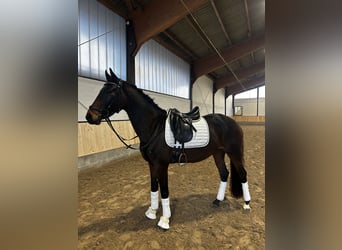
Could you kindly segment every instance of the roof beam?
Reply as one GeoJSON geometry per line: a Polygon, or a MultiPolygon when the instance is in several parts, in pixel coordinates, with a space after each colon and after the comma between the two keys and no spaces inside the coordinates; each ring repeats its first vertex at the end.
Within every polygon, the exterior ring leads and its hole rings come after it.
{"type": "Polygon", "coordinates": [[[214,0],[210,0],[211,5],[214,11],[220,25],[221,29],[223,32],[225,36],[225,37],[229,43],[230,44],[232,44],[231,38],[229,36],[223,23],[219,13],[218,11],[215,3],[214,0]]]}
{"type": "MultiPolygon", "coordinates": [[[[135,34],[137,43],[137,47],[134,53],[135,55],[143,43],[165,30],[187,15],[188,13],[187,11],[181,2],[177,0],[162,1],[158,0],[151,0],[143,9],[139,9],[133,10],[132,15],[133,22],[135,30],[135,34]]],[[[184,2],[190,11],[194,10],[206,3],[209,0],[184,0],[184,2]]]]}
{"type": "Polygon", "coordinates": [[[191,62],[191,58],[186,54],[178,49],[174,46],[173,46],[165,41],[159,36],[158,36],[154,38],[155,41],[160,44],[167,49],[185,61],[190,64],[191,62]]]}
{"type": "MultiPolygon", "coordinates": [[[[247,22],[248,38],[250,38],[252,34],[251,26],[250,21],[248,6],[248,4],[247,0],[244,0],[244,5],[246,18],[247,22]]],[[[255,62],[255,60],[253,52],[251,52],[251,55],[253,63],[255,62]]]]}
{"type": "MultiPolygon", "coordinates": [[[[238,70],[234,72],[238,78],[239,79],[245,79],[257,73],[261,72],[265,70],[265,63],[263,62],[261,63],[255,64],[247,68],[245,68],[238,70]]],[[[227,87],[232,84],[236,82],[236,78],[232,75],[228,75],[230,76],[223,77],[216,80],[215,87],[217,90],[224,87],[227,87]]]]}
{"type": "MultiPolygon", "coordinates": [[[[260,48],[264,47],[264,35],[256,36],[234,45],[221,51],[221,55],[225,60],[228,63],[232,62],[242,57],[247,54],[260,48]]],[[[220,68],[224,66],[225,62],[220,58],[220,56],[215,53],[199,59],[194,62],[194,75],[196,78],[220,68]]]]}
{"type": "Polygon", "coordinates": [[[196,23],[196,21],[190,16],[188,16],[185,18],[188,23],[190,26],[195,32],[201,40],[203,43],[209,50],[214,51],[215,51],[213,47],[212,47],[210,42],[205,35],[201,30],[196,23]]]}
{"type": "Polygon", "coordinates": [[[119,7],[114,5],[112,1],[108,0],[96,0],[100,3],[105,6],[112,11],[122,17],[127,18],[127,14],[126,10],[124,10],[120,8],[119,7]]]}
{"type": "Polygon", "coordinates": [[[193,59],[197,59],[199,58],[195,55],[194,54],[187,46],[177,39],[173,33],[169,31],[164,31],[163,34],[164,34],[177,46],[186,53],[193,59]]]}
{"type": "Polygon", "coordinates": [[[245,87],[245,89],[242,88],[240,84],[238,84],[238,83],[226,88],[227,94],[227,96],[234,94],[234,95],[239,93],[242,92],[247,91],[251,89],[265,85],[265,75],[261,75],[263,76],[256,77],[248,80],[243,83],[243,84],[245,87]]]}

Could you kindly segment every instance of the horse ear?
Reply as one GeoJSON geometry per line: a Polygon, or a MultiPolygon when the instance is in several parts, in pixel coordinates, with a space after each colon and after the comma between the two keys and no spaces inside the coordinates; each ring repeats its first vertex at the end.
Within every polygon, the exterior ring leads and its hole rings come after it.
{"type": "Polygon", "coordinates": [[[106,78],[107,81],[111,81],[111,78],[107,71],[108,70],[105,70],[105,74],[106,78]]]}
{"type": "Polygon", "coordinates": [[[113,69],[109,68],[110,74],[112,78],[114,81],[114,82],[119,83],[121,81],[115,74],[112,70],[113,69]]]}

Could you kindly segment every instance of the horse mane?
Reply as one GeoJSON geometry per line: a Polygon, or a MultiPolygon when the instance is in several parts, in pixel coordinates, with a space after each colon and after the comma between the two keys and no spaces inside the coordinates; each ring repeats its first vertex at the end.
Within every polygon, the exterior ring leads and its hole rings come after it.
{"type": "Polygon", "coordinates": [[[136,85],[126,82],[125,83],[125,84],[133,89],[149,103],[152,104],[153,107],[162,112],[166,114],[166,110],[163,109],[158,106],[151,97],[144,93],[142,89],[138,88],[136,85]]]}

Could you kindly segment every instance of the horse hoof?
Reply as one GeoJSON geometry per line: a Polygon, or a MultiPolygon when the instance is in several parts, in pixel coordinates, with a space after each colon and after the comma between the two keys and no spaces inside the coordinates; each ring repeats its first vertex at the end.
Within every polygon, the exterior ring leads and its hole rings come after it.
{"type": "Polygon", "coordinates": [[[150,206],[147,211],[145,213],[146,217],[152,220],[156,219],[156,215],[157,211],[158,210],[152,209],[150,206]]]}
{"type": "Polygon", "coordinates": [[[158,221],[158,226],[163,229],[168,230],[169,228],[169,218],[162,216],[161,215],[159,222],[158,221]]]}
{"type": "Polygon", "coordinates": [[[244,203],[243,208],[245,212],[250,212],[251,210],[250,205],[249,204],[245,204],[244,203]]]}
{"type": "Polygon", "coordinates": [[[212,205],[214,208],[218,208],[220,203],[220,201],[216,199],[215,199],[212,204],[212,205]]]}

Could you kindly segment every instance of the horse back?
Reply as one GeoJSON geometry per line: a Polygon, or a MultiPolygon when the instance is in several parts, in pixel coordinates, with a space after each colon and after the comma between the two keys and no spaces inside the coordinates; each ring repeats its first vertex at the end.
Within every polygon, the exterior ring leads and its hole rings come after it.
{"type": "Polygon", "coordinates": [[[210,114],[203,116],[206,120],[208,124],[209,128],[210,136],[210,141],[216,143],[225,145],[228,142],[238,144],[242,143],[243,137],[243,133],[242,129],[238,123],[233,119],[230,117],[226,116],[222,114],[210,114]]]}

